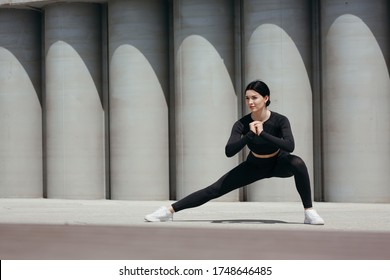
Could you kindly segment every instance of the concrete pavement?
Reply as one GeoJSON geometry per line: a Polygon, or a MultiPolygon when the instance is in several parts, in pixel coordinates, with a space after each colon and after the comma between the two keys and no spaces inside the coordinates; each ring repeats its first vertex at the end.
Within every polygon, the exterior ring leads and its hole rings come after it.
{"type": "Polygon", "coordinates": [[[175,214],[173,222],[161,223],[146,223],[143,219],[144,215],[153,211],[161,205],[169,205],[170,201],[134,201],[88,200],[26,199],[0,199],[0,259],[7,259],[390,259],[390,204],[330,203],[315,203],[314,206],[325,221],[325,226],[313,226],[303,224],[303,211],[300,203],[272,202],[210,202],[200,207],[186,210],[175,214]]]}

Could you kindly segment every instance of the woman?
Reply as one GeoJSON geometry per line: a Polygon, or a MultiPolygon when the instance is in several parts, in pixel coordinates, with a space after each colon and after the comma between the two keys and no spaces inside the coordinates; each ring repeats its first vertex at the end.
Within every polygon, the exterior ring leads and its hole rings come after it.
{"type": "Polygon", "coordinates": [[[233,125],[231,135],[224,150],[228,157],[232,157],[247,146],[250,152],[245,161],[226,174],[213,184],[189,195],[167,207],[161,207],[151,214],[145,216],[145,220],[151,222],[159,222],[172,220],[174,213],[189,208],[196,207],[236,189],[252,183],[261,179],[275,177],[289,177],[294,176],[296,187],[303,203],[305,216],[304,223],[309,224],[323,225],[324,221],[312,207],[311,191],[308,172],[305,164],[300,157],[290,154],[294,150],[295,145],[289,121],[285,116],[269,110],[270,98],[270,92],[268,87],[263,81],[252,81],[246,88],[245,93],[246,103],[251,113],[243,117],[233,125]]]}

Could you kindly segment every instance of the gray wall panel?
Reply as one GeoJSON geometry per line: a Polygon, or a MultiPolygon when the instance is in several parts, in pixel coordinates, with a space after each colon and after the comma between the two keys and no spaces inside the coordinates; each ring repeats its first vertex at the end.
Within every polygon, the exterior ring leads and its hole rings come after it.
{"type": "MultiPolygon", "coordinates": [[[[302,158],[308,167],[310,178],[313,179],[313,145],[312,112],[311,69],[311,11],[309,1],[301,0],[293,1],[244,1],[244,40],[243,47],[245,51],[245,82],[247,83],[258,78],[268,84],[271,92],[271,104],[269,108],[288,117],[292,127],[296,145],[294,153],[302,158]]],[[[300,201],[293,178],[284,179],[274,178],[254,183],[248,187],[248,201],[300,201]]]]}
{"type": "Polygon", "coordinates": [[[161,200],[169,198],[169,184],[168,91],[169,82],[168,67],[168,24],[165,1],[147,1],[134,0],[130,1],[113,1],[109,3],[109,24],[108,28],[109,38],[109,85],[110,109],[111,192],[113,199],[150,200],[161,200]]]}
{"type": "Polygon", "coordinates": [[[390,175],[389,171],[390,161],[390,83],[388,67],[385,60],[389,58],[389,1],[322,1],[321,9],[322,13],[323,67],[324,173],[325,200],[329,201],[342,202],[390,202],[390,175]]]}
{"type": "Polygon", "coordinates": [[[45,42],[46,86],[46,135],[47,163],[47,194],[49,198],[98,199],[105,197],[104,138],[104,116],[101,97],[101,45],[100,6],[92,4],[56,4],[45,7],[45,42]]]}
{"type": "Polygon", "coordinates": [[[42,120],[41,89],[40,14],[35,11],[3,9],[0,13],[0,197],[42,197],[43,186],[42,159],[42,120]]]}
{"type": "MultiPolygon", "coordinates": [[[[177,199],[194,191],[209,185],[219,178],[238,163],[237,157],[226,158],[224,151],[232,126],[237,119],[237,99],[234,88],[235,59],[234,54],[234,9],[233,1],[203,1],[184,0],[174,2],[174,18],[175,100],[176,168],[177,199]]],[[[235,191],[219,200],[238,200],[238,193],[235,191]]]]}

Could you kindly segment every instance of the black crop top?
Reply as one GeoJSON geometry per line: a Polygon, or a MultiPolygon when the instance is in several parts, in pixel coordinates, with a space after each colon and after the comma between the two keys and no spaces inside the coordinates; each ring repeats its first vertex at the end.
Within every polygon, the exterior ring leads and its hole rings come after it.
{"type": "Polygon", "coordinates": [[[263,123],[263,130],[258,136],[250,130],[249,124],[254,121],[251,117],[251,114],[246,115],[236,122],[233,126],[230,137],[226,145],[225,150],[226,156],[231,157],[235,155],[247,145],[250,150],[259,155],[266,155],[274,153],[279,149],[283,150],[287,152],[291,152],[294,150],[295,146],[294,140],[289,120],[284,116],[278,113],[272,111],[268,120],[263,123]]]}

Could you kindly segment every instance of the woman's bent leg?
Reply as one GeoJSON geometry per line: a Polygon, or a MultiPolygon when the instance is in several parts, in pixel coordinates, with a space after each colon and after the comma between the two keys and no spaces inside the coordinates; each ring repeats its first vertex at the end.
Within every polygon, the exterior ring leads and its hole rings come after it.
{"type": "Polygon", "coordinates": [[[312,203],[310,183],[309,177],[308,173],[307,168],[304,162],[300,157],[293,155],[284,155],[278,158],[278,162],[273,173],[273,176],[278,177],[289,177],[293,175],[294,177],[297,190],[301,198],[303,205],[305,209],[304,213],[305,213],[304,224],[320,225],[324,225],[324,221],[312,207],[312,203]]]}
{"type": "Polygon", "coordinates": [[[287,154],[289,155],[283,155],[278,158],[278,162],[275,168],[273,176],[276,177],[289,177],[293,175],[294,177],[296,188],[299,194],[303,204],[304,208],[312,208],[312,202],[310,182],[309,176],[306,165],[300,157],[293,155],[287,154]]]}

